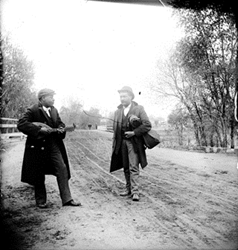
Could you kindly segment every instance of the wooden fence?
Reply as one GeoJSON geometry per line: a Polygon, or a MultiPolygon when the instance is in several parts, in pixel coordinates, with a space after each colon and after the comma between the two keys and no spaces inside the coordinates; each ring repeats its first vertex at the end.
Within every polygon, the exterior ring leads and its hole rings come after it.
{"type": "Polygon", "coordinates": [[[22,139],[26,136],[25,135],[17,130],[17,125],[18,119],[10,118],[0,118],[0,131],[1,139],[8,139],[20,137],[20,139],[22,139]]]}

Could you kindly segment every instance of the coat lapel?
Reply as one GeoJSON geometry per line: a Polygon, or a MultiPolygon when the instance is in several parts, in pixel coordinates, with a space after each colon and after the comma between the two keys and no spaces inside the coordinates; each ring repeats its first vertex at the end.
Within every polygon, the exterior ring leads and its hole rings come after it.
{"type": "Polygon", "coordinates": [[[118,120],[118,125],[121,129],[122,124],[123,112],[124,112],[123,108],[122,108],[119,113],[118,120]]]}
{"type": "Polygon", "coordinates": [[[115,130],[117,131],[121,129],[122,119],[123,110],[122,105],[119,105],[118,108],[115,118],[114,123],[115,121],[115,128],[116,128],[115,130]]]}
{"type": "Polygon", "coordinates": [[[53,107],[51,107],[50,115],[51,115],[52,120],[54,124],[55,126],[57,122],[57,113],[55,108],[53,107]]]}
{"type": "Polygon", "coordinates": [[[130,109],[127,115],[128,117],[132,114],[134,113],[132,112],[134,107],[137,105],[133,102],[132,101],[130,109]]]}

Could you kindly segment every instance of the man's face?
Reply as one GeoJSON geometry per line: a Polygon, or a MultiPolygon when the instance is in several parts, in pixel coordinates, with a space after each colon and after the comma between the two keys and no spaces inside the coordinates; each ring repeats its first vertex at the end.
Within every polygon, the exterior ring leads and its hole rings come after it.
{"type": "Polygon", "coordinates": [[[127,107],[127,106],[131,104],[132,98],[132,96],[127,92],[122,92],[118,93],[120,94],[120,100],[122,105],[127,107]]]}
{"type": "Polygon", "coordinates": [[[50,107],[54,105],[54,99],[53,95],[48,95],[43,97],[42,97],[41,101],[42,105],[46,107],[50,107]]]}

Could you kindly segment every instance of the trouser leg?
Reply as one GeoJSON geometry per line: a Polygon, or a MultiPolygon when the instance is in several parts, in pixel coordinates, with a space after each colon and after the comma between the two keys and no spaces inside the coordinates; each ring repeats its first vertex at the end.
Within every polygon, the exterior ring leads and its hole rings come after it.
{"type": "Polygon", "coordinates": [[[132,142],[129,140],[126,141],[127,146],[129,162],[130,179],[131,185],[131,190],[132,194],[139,194],[139,159],[138,155],[134,150],[132,142]]]}
{"type": "Polygon", "coordinates": [[[45,185],[45,177],[43,174],[41,177],[40,175],[37,181],[37,184],[36,182],[34,187],[35,189],[35,196],[36,204],[41,204],[46,203],[47,199],[47,197],[45,185]]]}
{"type": "Polygon", "coordinates": [[[131,192],[131,187],[130,172],[129,165],[128,152],[126,142],[126,140],[124,140],[123,139],[121,148],[122,158],[124,172],[126,183],[126,189],[129,191],[127,192],[131,192]]]}
{"type": "Polygon", "coordinates": [[[72,198],[69,186],[68,177],[68,173],[67,168],[65,164],[61,153],[56,143],[52,145],[51,156],[51,161],[53,166],[55,170],[57,181],[59,189],[60,195],[62,202],[62,204],[64,204],[69,201],[73,199],[72,198]]]}

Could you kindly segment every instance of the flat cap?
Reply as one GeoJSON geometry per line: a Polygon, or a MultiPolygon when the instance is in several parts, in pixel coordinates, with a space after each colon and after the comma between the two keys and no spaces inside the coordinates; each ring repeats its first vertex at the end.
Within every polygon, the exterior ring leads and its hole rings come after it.
{"type": "Polygon", "coordinates": [[[133,100],[134,98],[135,97],[131,87],[127,86],[125,86],[121,89],[117,91],[120,92],[118,93],[125,92],[129,93],[132,97],[133,100]]]}
{"type": "Polygon", "coordinates": [[[41,90],[38,92],[38,99],[40,100],[43,96],[54,95],[55,93],[55,91],[51,89],[45,88],[41,90]]]}

